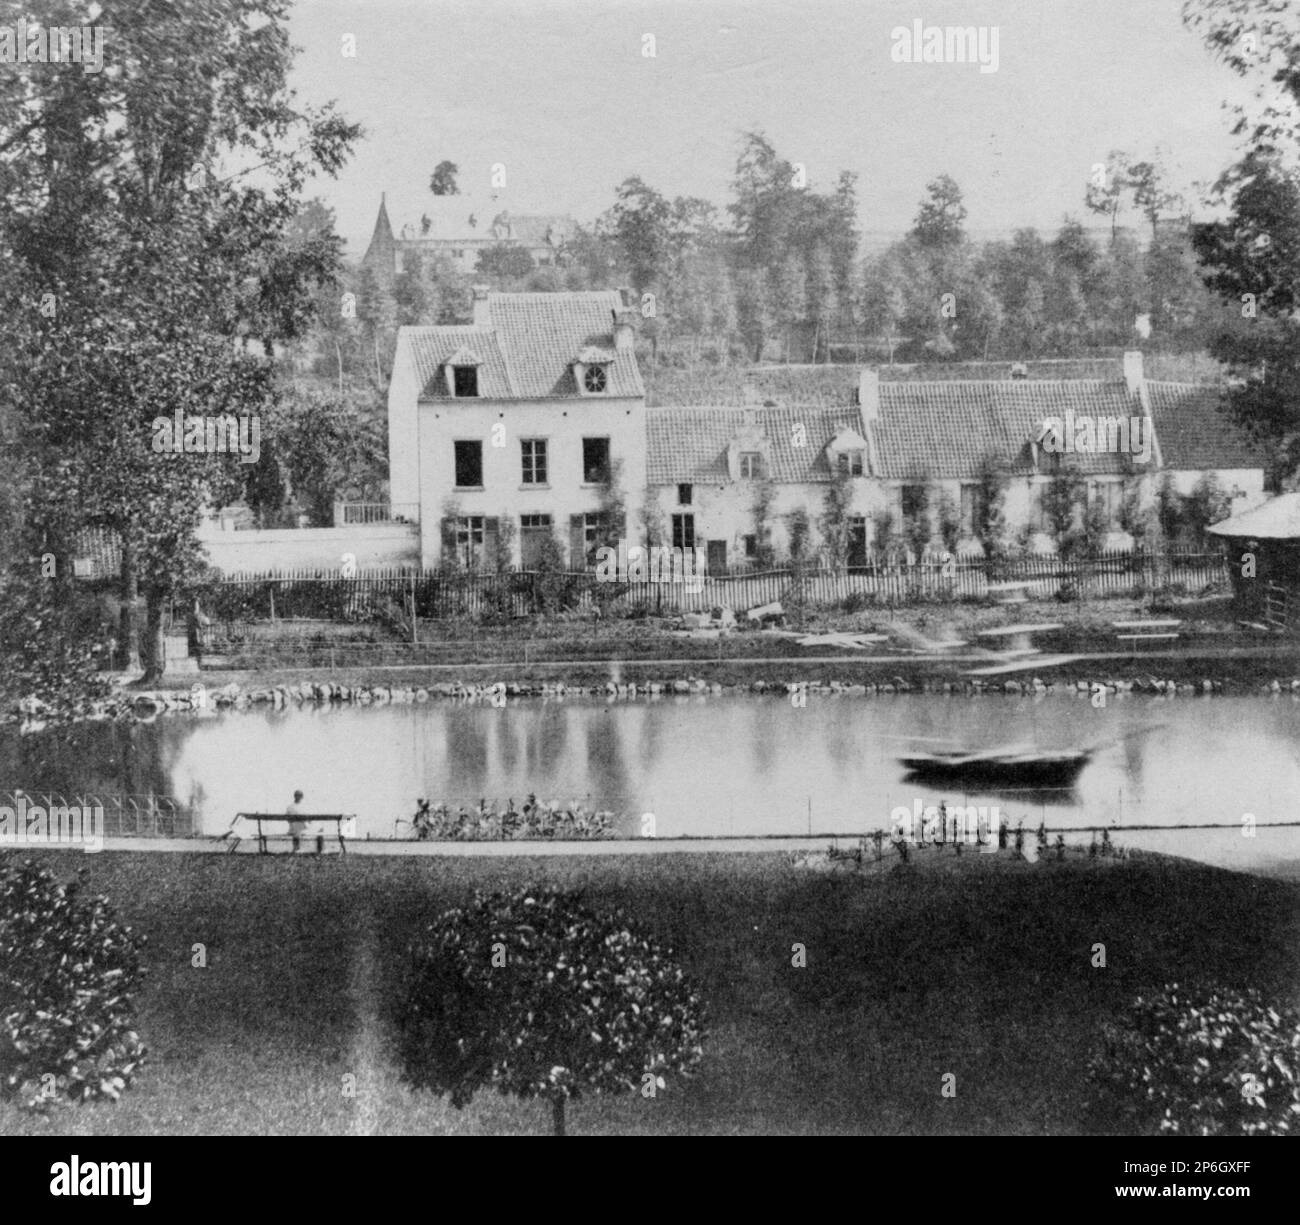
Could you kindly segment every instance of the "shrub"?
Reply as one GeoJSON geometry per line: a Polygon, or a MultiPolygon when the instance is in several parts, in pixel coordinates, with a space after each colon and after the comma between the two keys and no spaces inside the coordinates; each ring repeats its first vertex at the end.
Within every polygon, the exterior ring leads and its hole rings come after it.
{"type": "Polygon", "coordinates": [[[50,869],[27,861],[16,867],[0,867],[0,1092],[29,1109],[42,1109],[58,1099],[76,1102],[105,1097],[116,1100],[128,1086],[146,1051],[134,1029],[132,995],[144,974],[138,956],[144,940],[118,922],[105,897],[82,895],[84,872],[69,884],[60,884],[50,869]]]}
{"type": "Polygon", "coordinates": [[[1088,1075],[1097,1089],[1092,1106],[1098,1117],[1143,1134],[1282,1135],[1300,1129],[1300,1016],[1292,1009],[1278,1010],[1266,1005],[1255,991],[1236,992],[1216,987],[1187,989],[1171,983],[1151,996],[1137,998],[1119,1023],[1106,1023],[1089,1062],[1088,1075]]]}
{"type": "Polygon", "coordinates": [[[457,1108],[465,1106],[478,1088],[492,1084],[500,1093],[551,1101],[555,1134],[563,1134],[565,1103],[587,1093],[639,1092],[652,1097],[668,1072],[688,1073],[702,1056],[704,1014],[698,993],[668,952],[638,930],[619,911],[602,916],[587,909],[575,893],[521,890],[510,894],[475,894],[468,906],[443,913],[410,949],[402,1039],[403,1065],[411,1083],[448,1095],[457,1108]]]}

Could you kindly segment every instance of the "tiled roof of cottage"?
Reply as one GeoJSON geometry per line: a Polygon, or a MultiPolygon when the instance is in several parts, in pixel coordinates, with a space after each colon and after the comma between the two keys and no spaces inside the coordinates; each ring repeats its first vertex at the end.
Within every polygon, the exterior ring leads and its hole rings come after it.
{"type": "Polygon", "coordinates": [[[1249,468],[1265,466],[1266,456],[1264,448],[1254,443],[1244,429],[1232,417],[1220,389],[1212,386],[1166,382],[1147,382],[1148,394],[1165,467],[1179,470],[1249,468]]]}
{"type": "Polygon", "coordinates": [[[1284,493],[1257,507],[1210,526],[1207,530],[1212,534],[1233,538],[1277,539],[1295,541],[1300,539],[1300,493],[1284,493]]]}
{"type": "Polygon", "coordinates": [[[736,436],[760,430],[767,440],[771,479],[780,483],[829,482],[832,474],[824,452],[828,443],[840,430],[861,430],[861,417],[857,408],[815,409],[752,409],[708,407],[647,410],[647,482],[653,484],[722,482],[728,480],[727,451],[736,436]],[[795,446],[796,426],[803,426],[804,445],[795,446]]]}
{"type": "MultiPolygon", "coordinates": [[[[1027,475],[1034,471],[1027,443],[1040,437],[1043,420],[1050,417],[1063,418],[1069,409],[1078,417],[1133,417],[1142,413],[1137,399],[1130,396],[1123,381],[1084,380],[946,381],[919,383],[880,383],[880,420],[872,426],[884,479],[974,479],[986,457],[993,456],[1010,465],[1012,471],[1027,475]]],[[[1130,460],[1118,454],[1076,453],[1062,455],[1062,464],[1087,474],[1123,474],[1131,470],[1130,460]]],[[[1045,472],[1051,456],[1043,456],[1038,471],[1045,472]]]]}
{"type": "Polygon", "coordinates": [[[609,351],[613,359],[608,368],[610,397],[642,397],[645,391],[632,349],[615,350],[613,334],[613,312],[622,306],[618,291],[605,292],[488,294],[490,326],[481,328],[469,325],[401,328],[399,336],[408,343],[424,398],[447,398],[444,380],[436,377],[441,366],[464,344],[480,356],[479,391],[481,398],[530,399],[579,396],[572,369],[574,356],[589,347],[609,351]]]}

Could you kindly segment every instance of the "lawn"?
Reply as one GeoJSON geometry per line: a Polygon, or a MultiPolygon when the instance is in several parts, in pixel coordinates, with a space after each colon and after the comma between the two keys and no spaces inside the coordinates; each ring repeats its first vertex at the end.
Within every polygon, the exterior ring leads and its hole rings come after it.
{"type": "Polygon", "coordinates": [[[62,875],[84,866],[125,920],[149,936],[139,1024],[151,1058],[121,1103],[57,1108],[43,1119],[0,1105],[0,1134],[299,1134],[549,1133],[549,1108],[482,1093],[464,1110],[404,1086],[392,1053],[398,978],[405,943],[426,919],[476,889],[548,884],[578,889],[597,907],[623,907],[672,946],[702,986],[710,1017],[704,1064],[695,1078],[672,1080],[655,1098],[586,1099],[569,1107],[570,1133],[1073,1134],[1085,1129],[1083,1065],[1099,1022],[1144,988],[1198,978],[1261,988],[1296,1003],[1300,966],[1300,888],[1160,857],[1036,864],[926,849],[906,867],[830,873],[792,866],[786,856],[718,855],[502,860],[44,853],[62,875]],[[956,1074],[956,1097],[940,1096],[944,1074],[956,1074]],[[1107,967],[1092,967],[1095,943],[1105,943],[1107,967]],[[806,947],[806,969],[791,965],[796,942],[806,947]]]}

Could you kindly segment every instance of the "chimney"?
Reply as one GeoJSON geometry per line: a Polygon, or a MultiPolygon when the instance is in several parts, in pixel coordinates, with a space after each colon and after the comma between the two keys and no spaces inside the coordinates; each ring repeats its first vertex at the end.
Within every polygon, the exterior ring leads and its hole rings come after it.
{"type": "Polygon", "coordinates": [[[614,346],[616,351],[631,351],[634,346],[634,311],[625,306],[613,311],[613,328],[614,346]]]}
{"type": "Polygon", "coordinates": [[[1137,395],[1143,382],[1143,353],[1139,350],[1127,351],[1123,354],[1123,371],[1129,395],[1137,395]]]}
{"type": "Polygon", "coordinates": [[[472,325],[477,328],[491,328],[491,320],[488,296],[491,287],[485,284],[477,284],[472,287],[473,311],[472,325]]]}
{"type": "Polygon", "coordinates": [[[621,304],[624,309],[632,309],[636,307],[637,303],[635,292],[631,287],[621,285],[618,289],[621,304]]]}
{"type": "Polygon", "coordinates": [[[856,401],[861,410],[864,422],[878,421],[880,416],[880,398],[879,373],[876,368],[865,368],[860,372],[858,386],[856,392],[856,401]]]}

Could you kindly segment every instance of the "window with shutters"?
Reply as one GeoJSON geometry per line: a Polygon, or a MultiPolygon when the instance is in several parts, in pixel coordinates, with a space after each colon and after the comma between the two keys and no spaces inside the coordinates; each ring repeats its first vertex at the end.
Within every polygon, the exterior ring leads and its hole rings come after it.
{"type": "Polygon", "coordinates": [[[608,533],[606,516],[598,512],[574,515],[570,517],[570,562],[573,569],[581,569],[596,562],[596,550],[603,544],[608,533]]]}
{"type": "Polygon", "coordinates": [[[482,568],[486,559],[486,548],[487,522],[484,516],[463,516],[456,519],[456,530],[455,535],[457,560],[462,566],[472,569],[482,568]]]}

